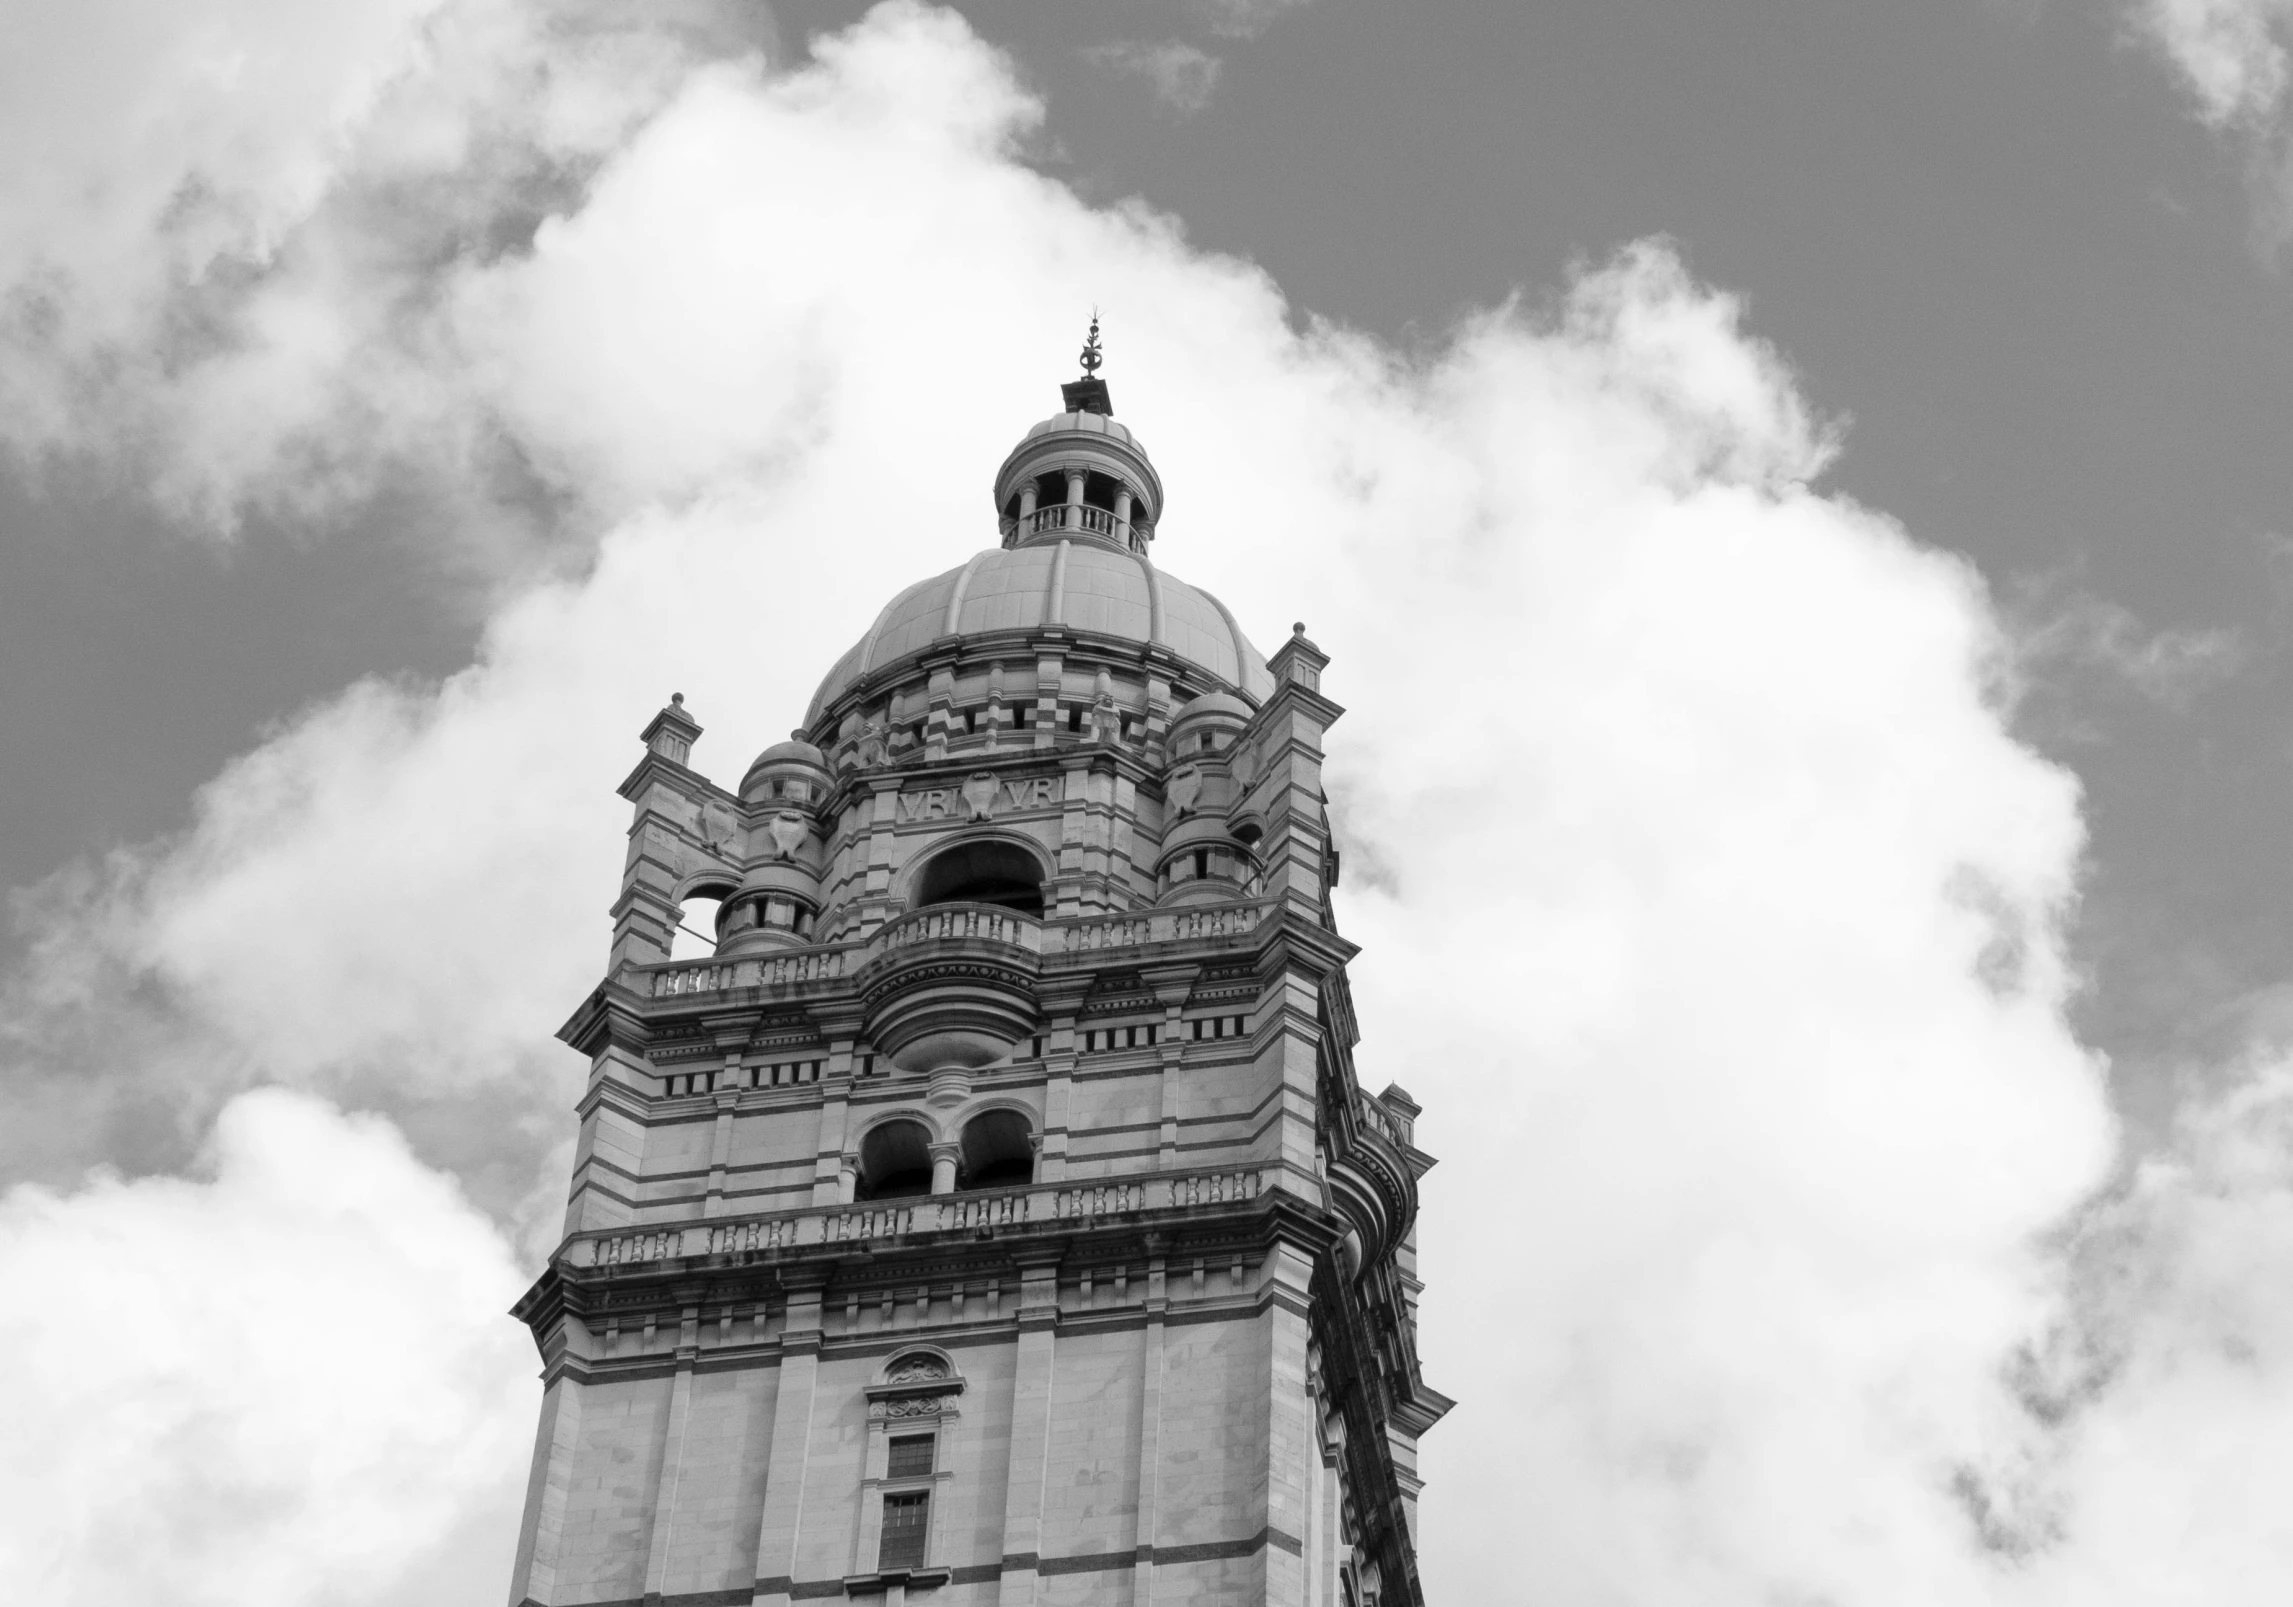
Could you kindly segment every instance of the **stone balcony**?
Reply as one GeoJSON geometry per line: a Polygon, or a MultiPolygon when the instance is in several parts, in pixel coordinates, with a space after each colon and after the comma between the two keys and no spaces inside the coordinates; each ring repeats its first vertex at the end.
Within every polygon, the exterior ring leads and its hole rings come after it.
{"type": "Polygon", "coordinates": [[[1071,1181],[889,1200],[797,1208],[736,1218],[587,1232],[566,1240],[557,1259],[571,1269],[658,1267],[670,1262],[709,1262],[769,1252],[877,1248],[921,1235],[955,1234],[974,1239],[1005,1229],[1068,1231],[1121,1224],[1151,1214],[1253,1206],[1265,1197],[1284,1173],[1279,1165],[1251,1165],[1211,1170],[1071,1181]]]}
{"type": "Polygon", "coordinates": [[[893,952],[915,948],[952,950],[975,945],[1054,960],[1069,955],[1251,937],[1277,907],[1279,900],[1258,900],[1042,921],[995,906],[960,904],[932,906],[896,917],[862,940],[759,955],[627,966],[614,979],[643,999],[668,1000],[754,989],[774,989],[849,979],[893,952]]]}

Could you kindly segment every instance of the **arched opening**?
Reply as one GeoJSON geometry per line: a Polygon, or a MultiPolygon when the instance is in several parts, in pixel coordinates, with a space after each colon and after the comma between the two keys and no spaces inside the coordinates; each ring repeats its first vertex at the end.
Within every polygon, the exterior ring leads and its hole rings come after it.
{"type": "Polygon", "coordinates": [[[929,1131],[919,1122],[901,1120],[884,1123],[870,1130],[861,1142],[859,1172],[855,1182],[856,1200],[892,1199],[927,1195],[931,1192],[932,1172],[929,1131]]]}
{"type": "Polygon", "coordinates": [[[675,961],[706,960],[716,953],[720,939],[723,902],[734,890],[729,886],[711,885],[694,888],[682,901],[676,927],[672,932],[669,958],[675,961]]]}
{"type": "Polygon", "coordinates": [[[962,1188],[988,1188],[1025,1185],[1033,1181],[1034,1165],[1031,1125],[1023,1114],[1010,1110],[991,1110],[975,1117],[964,1127],[961,1142],[963,1169],[959,1182],[962,1188]]]}
{"type": "Polygon", "coordinates": [[[941,852],[924,866],[915,881],[912,904],[916,907],[952,902],[973,902],[999,906],[1040,918],[1044,910],[1041,864],[1033,854],[1011,842],[986,840],[956,844],[941,852]]]}
{"type": "Polygon", "coordinates": [[[1099,471],[1091,471],[1086,474],[1083,500],[1086,506],[1112,512],[1116,507],[1117,493],[1123,488],[1122,482],[1111,476],[1099,471]]]}

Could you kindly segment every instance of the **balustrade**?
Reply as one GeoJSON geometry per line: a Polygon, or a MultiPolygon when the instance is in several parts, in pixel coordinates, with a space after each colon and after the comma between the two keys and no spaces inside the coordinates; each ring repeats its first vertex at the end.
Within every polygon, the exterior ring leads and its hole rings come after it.
{"type": "Polygon", "coordinates": [[[1071,953],[1244,935],[1256,929],[1275,905],[1263,901],[1089,917],[1045,923],[1013,911],[982,905],[934,906],[896,918],[862,944],[812,948],[798,953],[720,961],[687,962],[644,968],[642,987],[649,998],[674,998],[761,986],[781,986],[842,977],[861,962],[908,945],[939,940],[976,940],[1009,944],[1034,953],[1071,953]]]}
{"type": "Polygon", "coordinates": [[[657,998],[716,992],[742,987],[779,986],[838,977],[844,973],[844,952],[834,948],[817,948],[794,954],[668,965],[649,969],[649,996],[657,998]]]}
{"type": "Polygon", "coordinates": [[[1059,924],[1058,929],[1067,952],[1091,951],[1156,943],[1241,935],[1254,930],[1274,906],[1268,901],[1109,916],[1059,924]]]}
{"type": "Polygon", "coordinates": [[[1053,503],[1039,507],[1022,521],[1028,534],[1047,534],[1071,531],[1112,536],[1118,532],[1119,522],[1112,511],[1085,504],[1053,503]],[[1074,523],[1069,520],[1070,512],[1075,515],[1074,523]]]}
{"type": "Polygon", "coordinates": [[[734,1254],[820,1244],[860,1243],[922,1232],[972,1231],[1033,1223],[1082,1222],[1143,1211],[1248,1203],[1263,1193],[1267,1175],[1259,1168],[1165,1176],[1156,1175],[1060,1183],[881,1202],[808,1208],[730,1223],[697,1223],[602,1235],[586,1240],[586,1265],[631,1266],[686,1256],[734,1254]]]}
{"type": "Polygon", "coordinates": [[[1041,923],[1019,913],[993,906],[961,904],[929,907],[892,920],[865,945],[870,958],[911,944],[939,940],[972,940],[998,942],[1038,952],[1043,948],[1041,923]]]}

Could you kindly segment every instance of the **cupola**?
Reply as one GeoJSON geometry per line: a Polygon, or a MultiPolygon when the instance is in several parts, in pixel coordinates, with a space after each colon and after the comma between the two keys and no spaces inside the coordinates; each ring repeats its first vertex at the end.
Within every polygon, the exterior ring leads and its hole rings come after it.
{"type": "Polygon", "coordinates": [[[1033,426],[1007,457],[997,475],[994,493],[1006,549],[1077,540],[1144,555],[1162,510],[1163,490],[1157,473],[1134,434],[1111,416],[1111,392],[1096,372],[1103,362],[1096,317],[1081,355],[1083,377],[1062,386],[1064,411],[1033,426]]]}

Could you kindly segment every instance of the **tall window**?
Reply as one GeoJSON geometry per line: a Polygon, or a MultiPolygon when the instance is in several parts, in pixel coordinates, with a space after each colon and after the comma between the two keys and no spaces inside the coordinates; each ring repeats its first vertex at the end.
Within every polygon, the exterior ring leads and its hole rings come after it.
{"type": "Polygon", "coordinates": [[[914,1569],[923,1565],[930,1496],[928,1492],[888,1494],[885,1498],[881,1546],[878,1565],[880,1570],[914,1569]]]}

